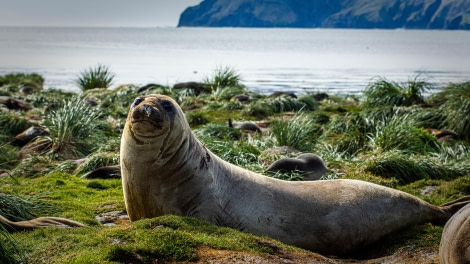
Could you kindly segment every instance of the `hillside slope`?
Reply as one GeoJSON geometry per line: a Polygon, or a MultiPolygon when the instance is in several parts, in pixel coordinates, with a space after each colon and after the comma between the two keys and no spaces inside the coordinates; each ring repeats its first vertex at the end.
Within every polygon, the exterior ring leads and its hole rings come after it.
{"type": "Polygon", "coordinates": [[[308,28],[312,27],[333,28],[399,28],[422,29],[470,29],[470,1],[464,0],[376,0],[372,1],[364,0],[329,0],[321,1],[299,0],[204,0],[198,6],[189,7],[181,14],[178,26],[183,27],[303,27],[308,28]]]}

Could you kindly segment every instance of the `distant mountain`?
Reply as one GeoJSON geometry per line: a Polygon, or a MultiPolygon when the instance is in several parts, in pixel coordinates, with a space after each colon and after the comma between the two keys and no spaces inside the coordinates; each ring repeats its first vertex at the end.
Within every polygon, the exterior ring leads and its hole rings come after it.
{"type": "Polygon", "coordinates": [[[308,28],[312,27],[333,28],[398,28],[421,29],[470,29],[470,0],[322,0],[204,0],[198,6],[189,7],[181,14],[178,26],[193,27],[295,27],[308,28]]]}

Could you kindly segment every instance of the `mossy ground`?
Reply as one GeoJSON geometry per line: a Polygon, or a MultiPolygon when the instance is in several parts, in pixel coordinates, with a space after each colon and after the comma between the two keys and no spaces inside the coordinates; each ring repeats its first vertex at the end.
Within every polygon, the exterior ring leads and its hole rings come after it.
{"type": "MultiPolygon", "coordinates": [[[[288,97],[272,98],[246,91],[242,85],[231,83],[237,87],[219,87],[210,93],[195,97],[186,92],[174,90],[169,87],[155,86],[143,92],[168,94],[180,103],[194,132],[211,151],[233,164],[261,173],[276,159],[295,155],[271,154],[267,149],[286,145],[321,156],[331,171],[323,179],[348,178],[365,180],[405,191],[434,204],[441,204],[470,193],[470,150],[466,128],[470,121],[450,118],[457,110],[452,102],[456,97],[463,102],[460,107],[469,106],[470,82],[445,87],[442,92],[428,97],[423,97],[418,85],[398,86],[393,88],[392,99],[399,93],[401,100],[386,100],[387,93],[367,92],[368,98],[332,95],[323,101],[314,101],[312,95],[305,95],[297,99],[288,97]],[[228,118],[236,121],[243,120],[259,121],[267,126],[262,135],[247,133],[227,126],[228,118]],[[426,132],[426,128],[457,130],[461,138],[448,143],[439,142],[436,137],[426,132]],[[231,99],[231,91],[244,92],[255,99],[249,102],[239,102],[231,99]],[[433,188],[427,193],[422,193],[427,186],[433,188]],[[442,95],[455,92],[453,97],[442,95]]],[[[119,140],[129,106],[138,94],[139,86],[123,85],[114,89],[90,89],[79,96],[91,98],[97,105],[89,107],[100,114],[93,121],[95,136],[82,139],[87,143],[87,151],[63,152],[54,149],[19,160],[15,154],[20,150],[8,143],[11,138],[33,124],[44,126],[54,122],[44,122],[48,117],[47,108],[73,95],[55,90],[47,90],[29,94],[19,92],[22,82],[17,80],[30,76],[20,74],[14,78],[16,82],[4,83],[2,93],[32,104],[35,108],[28,112],[1,109],[0,122],[4,129],[1,137],[0,158],[1,174],[0,192],[26,198],[33,197],[47,206],[37,210],[38,216],[52,215],[69,218],[84,223],[88,227],[71,229],[45,228],[29,232],[14,233],[12,237],[24,254],[14,253],[25,263],[150,263],[157,259],[163,261],[192,261],[198,259],[197,250],[201,247],[239,251],[262,255],[276,253],[271,244],[299,252],[303,251],[271,240],[208,224],[193,218],[166,216],[134,222],[123,221],[114,226],[103,226],[95,217],[107,212],[125,210],[120,179],[81,179],[83,174],[98,167],[119,164],[119,140]]],[[[389,235],[367,250],[356,254],[355,258],[369,258],[383,256],[406,250],[438,249],[442,227],[426,224],[389,235]]],[[[371,90],[397,84],[382,79],[366,88],[371,90]]],[[[300,180],[301,175],[275,175],[283,179],[300,180]]],[[[66,141],[67,147],[82,146],[83,142],[66,141]]],[[[66,125],[73,128],[75,122],[69,121],[66,125]]]]}

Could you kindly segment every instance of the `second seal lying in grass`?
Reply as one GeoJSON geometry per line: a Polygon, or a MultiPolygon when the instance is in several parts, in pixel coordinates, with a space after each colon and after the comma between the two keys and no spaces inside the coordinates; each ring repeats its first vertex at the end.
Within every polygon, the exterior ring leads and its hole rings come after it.
{"type": "Polygon", "coordinates": [[[295,158],[283,158],[276,161],[268,167],[267,172],[274,173],[280,172],[283,173],[291,173],[297,171],[305,177],[305,180],[311,181],[320,179],[328,170],[320,156],[310,153],[305,153],[300,155],[295,158]]]}
{"type": "Polygon", "coordinates": [[[376,241],[385,235],[410,226],[427,222],[443,224],[456,212],[470,201],[470,197],[464,197],[459,200],[440,206],[434,206],[409,194],[393,189],[362,181],[352,180],[341,180],[293,182],[279,180],[261,175],[236,166],[224,161],[209,151],[193,134],[181,109],[172,98],[162,95],[148,95],[136,98],[130,109],[121,140],[120,156],[123,191],[127,211],[132,221],[169,214],[195,217],[218,225],[230,227],[243,231],[268,236],[286,243],[324,254],[341,255],[376,241]]]}
{"type": "Polygon", "coordinates": [[[440,263],[446,264],[451,263],[459,264],[470,263],[470,205],[466,205],[453,216],[446,224],[444,228],[440,245],[439,251],[439,255],[440,263]]]}

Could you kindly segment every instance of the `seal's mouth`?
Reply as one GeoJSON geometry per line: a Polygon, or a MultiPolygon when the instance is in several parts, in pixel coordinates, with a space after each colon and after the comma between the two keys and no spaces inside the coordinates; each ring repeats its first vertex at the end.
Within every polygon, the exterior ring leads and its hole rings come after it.
{"type": "Polygon", "coordinates": [[[153,126],[157,129],[162,129],[162,127],[161,123],[155,121],[150,119],[147,119],[143,120],[136,120],[132,121],[133,126],[136,126],[136,124],[145,124],[143,125],[147,124],[153,126]]]}
{"type": "Polygon", "coordinates": [[[144,136],[148,135],[153,134],[157,131],[162,130],[165,120],[163,114],[156,108],[148,104],[142,104],[134,108],[130,119],[134,133],[144,136]]]}

